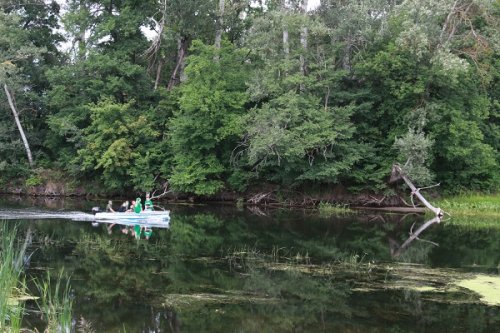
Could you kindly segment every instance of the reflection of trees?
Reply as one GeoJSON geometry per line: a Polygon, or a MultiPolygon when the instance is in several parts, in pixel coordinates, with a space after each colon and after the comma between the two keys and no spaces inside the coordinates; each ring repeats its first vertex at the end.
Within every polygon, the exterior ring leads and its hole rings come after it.
{"type": "Polygon", "coordinates": [[[460,217],[453,217],[454,220],[462,219],[456,224],[443,222],[441,228],[437,228],[433,233],[435,238],[439,243],[441,247],[436,248],[430,253],[430,257],[434,265],[446,267],[466,267],[482,271],[499,274],[500,265],[500,246],[499,237],[500,229],[497,227],[480,227],[481,220],[485,217],[465,216],[460,217]]]}
{"type": "MultiPolygon", "coordinates": [[[[307,215],[280,212],[277,216],[257,217],[227,209],[223,212],[211,211],[179,212],[172,215],[171,230],[156,230],[150,241],[139,241],[118,232],[108,235],[105,227],[93,228],[88,224],[63,221],[37,221],[23,224],[24,232],[31,224],[35,246],[39,248],[33,255],[34,265],[48,266],[56,272],[61,265],[71,273],[76,300],[75,313],[91,321],[97,331],[120,331],[125,317],[127,331],[139,332],[220,331],[330,331],[349,328],[360,331],[366,330],[376,320],[387,321],[393,329],[412,330],[415,322],[424,327],[444,327],[438,320],[451,320],[454,312],[466,320],[465,327],[491,327],[480,306],[466,305],[438,305],[425,299],[421,293],[395,291],[351,293],[350,288],[353,284],[344,281],[383,282],[385,276],[369,276],[363,266],[354,274],[338,263],[355,254],[366,257],[360,266],[372,261],[391,261],[387,239],[394,239],[398,244],[404,244],[415,218],[399,221],[400,217],[354,221],[352,217],[322,219],[307,215]],[[194,301],[183,307],[162,307],[167,295],[195,295],[202,294],[225,295],[224,300],[217,303],[194,301]],[[225,258],[246,251],[253,251],[258,258],[229,266],[225,258]],[[309,261],[319,266],[330,265],[336,268],[328,274],[307,271],[309,261]],[[466,311],[475,312],[479,317],[468,316],[466,311]]],[[[427,232],[425,237],[442,245],[438,248],[422,242],[413,242],[397,260],[421,263],[439,262],[438,254],[454,265],[461,265],[462,261],[497,267],[499,256],[498,232],[484,232],[465,229],[440,223],[427,232]]]]}
{"type": "MultiPolygon", "coordinates": [[[[214,277],[210,286],[191,284],[192,288],[179,292],[193,294],[188,303],[180,301],[177,305],[173,304],[173,311],[177,313],[183,329],[188,332],[218,331],[252,331],[267,332],[305,330],[309,328],[328,327],[332,324],[332,317],[350,318],[351,310],[347,304],[350,294],[349,285],[342,280],[336,280],[331,276],[327,277],[299,271],[302,266],[293,264],[285,270],[280,266],[267,261],[270,256],[259,258],[254,258],[244,264],[240,265],[241,269],[234,271],[231,264],[231,273],[224,267],[208,269],[214,277]],[[214,298],[207,297],[206,292],[213,292],[214,298]],[[223,295],[222,301],[215,295],[223,295]]],[[[176,285],[171,285],[173,293],[176,285]]]]}
{"type": "Polygon", "coordinates": [[[345,318],[351,317],[351,309],[348,305],[348,300],[350,293],[349,285],[344,280],[337,280],[332,276],[317,276],[294,269],[293,263],[287,271],[275,271],[272,264],[266,268],[250,268],[248,272],[250,275],[246,280],[244,289],[253,292],[261,292],[278,298],[278,304],[261,308],[269,321],[274,322],[275,327],[288,331],[292,331],[310,326],[315,327],[321,327],[327,322],[331,322],[330,317],[341,316],[345,318]]]}

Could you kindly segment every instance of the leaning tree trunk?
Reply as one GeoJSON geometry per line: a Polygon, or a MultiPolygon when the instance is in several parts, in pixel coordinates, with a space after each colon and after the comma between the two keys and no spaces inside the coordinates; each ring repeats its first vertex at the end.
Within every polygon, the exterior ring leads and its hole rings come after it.
{"type": "Polygon", "coordinates": [[[427,208],[434,212],[437,217],[442,217],[444,214],[443,210],[439,207],[437,208],[430,204],[420,192],[420,188],[416,188],[414,184],[411,181],[405,174],[400,166],[395,164],[392,171],[393,176],[398,176],[402,178],[411,190],[411,196],[415,195],[427,208]]]}
{"type": "Polygon", "coordinates": [[[20,133],[27,155],[30,166],[31,168],[34,165],[30,147],[19,119],[18,113],[15,107],[14,101],[6,84],[4,84],[4,89],[7,96],[8,102],[14,116],[16,124],[20,133]]]}

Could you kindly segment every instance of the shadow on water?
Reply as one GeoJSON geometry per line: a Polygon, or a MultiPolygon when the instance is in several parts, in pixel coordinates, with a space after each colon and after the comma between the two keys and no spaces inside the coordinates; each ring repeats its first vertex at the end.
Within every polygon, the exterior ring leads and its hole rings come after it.
{"type": "MultiPolygon", "coordinates": [[[[27,270],[33,277],[57,271],[62,267],[71,275],[75,325],[87,324],[97,332],[211,332],[218,331],[275,332],[305,331],[400,332],[494,332],[500,323],[500,306],[487,303],[478,295],[458,285],[459,281],[478,276],[498,276],[500,254],[499,229],[472,230],[430,220],[426,222],[419,215],[349,215],[322,217],[313,211],[263,210],[258,212],[226,206],[172,206],[169,229],[153,228],[149,238],[123,233],[124,227],[105,225],[92,226],[89,222],[75,222],[64,219],[19,219],[23,230],[32,229],[31,261],[27,270]]],[[[25,327],[37,328],[36,316],[26,315],[25,327]]],[[[96,203],[83,203],[79,206],[72,203],[69,209],[85,211],[96,203]]],[[[32,208],[29,204],[2,205],[3,210],[32,208]]]]}

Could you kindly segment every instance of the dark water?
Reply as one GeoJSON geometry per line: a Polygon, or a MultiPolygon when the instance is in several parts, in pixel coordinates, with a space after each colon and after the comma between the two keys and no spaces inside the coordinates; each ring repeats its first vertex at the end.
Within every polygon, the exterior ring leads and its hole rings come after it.
{"type": "MultiPolygon", "coordinates": [[[[74,298],[74,331],[82,320],[91,323],[95,332],[498,332],[500,328],[500,306],[480,302],[478,296],[461,289],[447,287],[457,278],[477,274],[499,277],[500,271],[500,228],[457,227],[445,222],[431,224],[412,242],[405,244],[411,229],[415,234],[426,222],[422,216],[363,214],[323,217],[316,212],[304,210],[253,210],[220,205],[202,206],[169,205],[171,220],[169,229],[154,229],[149,240],[124,234],[120,226],[100,225],[94,228],[89,221],[73,221],[70,215],[78,211],[87,212],[95,205],[105,206],[105,202],[42,200],[31,202],[0,198],[0,216],[25,212],[50,212],[61,217],[27,219],[26,215],[0,222],[18,226],[20,239],[30,230],[33,238],[26,264],[28,277],[41,277],[48,271],[55,277],[62,268],[71,278],[72,294],[74,298]],[[438,293],[420,288],[430,286],[442,288],[438,293]]],[[[37,315],[28,312],[23,326],[43,331],[44,325],[37,315]]],[[[34,304],[27,303],[27,309],[34,308],[34,304]]]]}

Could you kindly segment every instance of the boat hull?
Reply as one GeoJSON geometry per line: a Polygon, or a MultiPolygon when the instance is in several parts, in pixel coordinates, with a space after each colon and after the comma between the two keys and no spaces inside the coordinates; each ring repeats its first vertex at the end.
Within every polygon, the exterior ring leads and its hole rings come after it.
{"type": "Polygon", "coordinates": [[[126,224],[157,224],[168,223],[170,219],[169,211],[144,211],[140,213],[129,212],[121,213],[95,213],[95,221],[98,222],[115,223],[119,223],[126,222],[126,224]]]}

